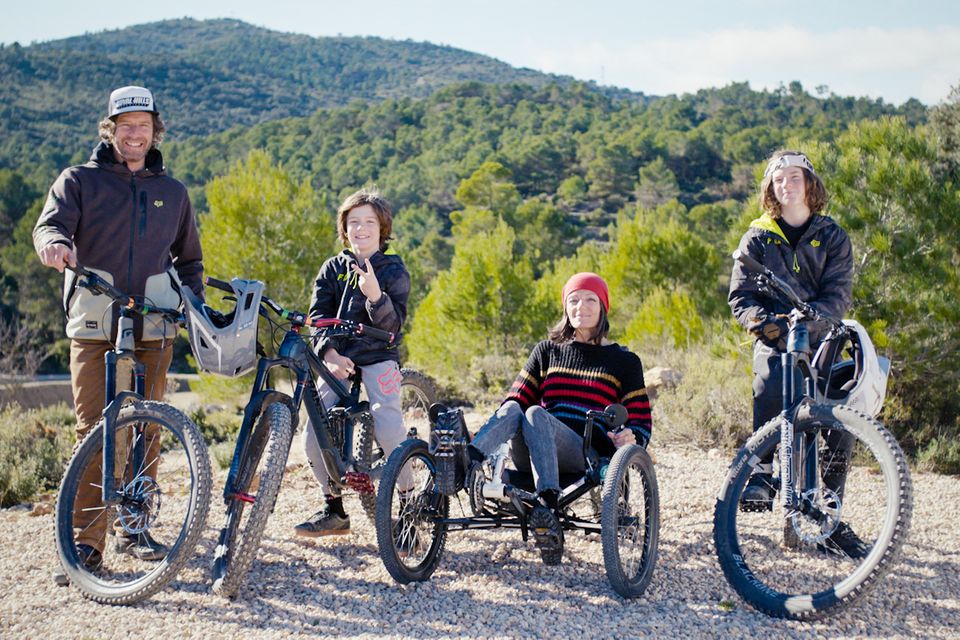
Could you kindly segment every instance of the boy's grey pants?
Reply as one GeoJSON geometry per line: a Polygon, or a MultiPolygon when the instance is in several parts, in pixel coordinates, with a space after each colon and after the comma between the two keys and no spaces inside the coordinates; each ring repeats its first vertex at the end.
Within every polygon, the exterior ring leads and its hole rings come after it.
{"type": "MultiPolygon", "coordinates": [[[[402,376],[397,362],[389,360],[359,367],[363,383],[369,402],[375,425],[375,438],[387,457],[407,437],[403,423],[401,397],[401,386],[402,376]]],[[[305,426],[303,438],[305,452],[313,472],[325,495],[338,495],[339,491],[331,488],[325,467],[322,460],[320,447],[311,424],[308,418],[305,426]]],[[[324,406],[328,407],[336,400],[336,394],[321,380],[316,384],[324,406]]],[[[411,486],[409,470],[400,475],[398,483],[402,489],[411,486]]]]}

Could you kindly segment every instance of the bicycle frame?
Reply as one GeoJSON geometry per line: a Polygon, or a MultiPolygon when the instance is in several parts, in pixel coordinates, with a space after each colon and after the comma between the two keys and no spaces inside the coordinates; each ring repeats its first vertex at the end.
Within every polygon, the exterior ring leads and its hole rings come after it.
{"type": "Polygon", "coordinates": [[[781,356],[782,382],[782,409],[779,415],[781,439],[779,448],[780,470],[780,493],[786,519],[801,513],[820,523],[826,521],[826,516],[804,499],[803,495],[815,495],[820,481],[818,452],[820,435],[815,435],[813,442],[805,442],[794,435],[794,421],[802,406],[819,402],[818,372],[812,363],[821,361],[821,354],[827,349],[835,350],[837,343],[845,338],[848,330],[839,320],[825,317],[797,296],[789,285],[749,256],[737,251],[733,256],[753,271],[761,289],[787,299],[795,309],[788,316],[789,327],[786,350],[781,356]],[[816,354],[812,354],[808,330],[803,320],[826,321],[831,328],[819,346],[816,354]],[[796,477],[801,467],[803,471],[803,487],[797,488],[796,477]],[[799,455],[800,465],[795,464],[795,458],[799,455]]]}
{"type": "Polygon", "coordinates": [[[240,462],[246,460],[250,437],[256,420],[261,414],[265,406],[274,402],[283,402],[289,404],[294,430],[297,426],[300,407],[304,404],[317,440],[329,478],[336,486],[357,488],[355,483],[365,486],[370,482],[369,476],[360,479],[351,475],[351,469],[355,461],[352,456],[354,418],[369,413],[369,402],[359,400],[360,378],[354,378],[350,391],[330,372],[299,331],[303,324],[302,319],[294,316],[293,323],[284,335],[276,358],[260,357],[250,399],[246,406],[233,458],[224,489],[225,503],[234,497],[251,502],[254,498],[233,489],[241,473],[240,462]],[[334,408],[341,408],[345,419],[343,441],[339,451],[329,437],[330,418],[314,381],[317,376],[338,396],[334,408]],[[289,369],[296,377],[292,395],[270,388],[269,375],[274,368],[289,369]]]}

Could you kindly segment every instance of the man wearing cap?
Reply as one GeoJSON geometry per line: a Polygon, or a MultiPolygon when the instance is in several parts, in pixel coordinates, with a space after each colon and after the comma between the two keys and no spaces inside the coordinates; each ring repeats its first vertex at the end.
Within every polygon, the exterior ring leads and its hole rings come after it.
{"type": "MultiPolygon", "coordinates": [[[[151,92],[143,87],[127,86],[111,92],[107,116],[99,124],[100,141],[87,163],[65,169],[52,186],[33,233],[35,248],[43,264],[63,272],[66,266],[84,265],[126,293],[147,299],[153,306],[175,308],[180,304],[180,286],[188,286],[202,297],[202,255],[196,222],[185,185],[166,175],[158,145],[165,130],[151,92]]],[[[108,296],[96,296],[77,286],[75,273],[66,271],[62,298],[67,320],[66,331],[71,340],[70,366],[79,442],[100,420],[105,395],[104,354],[111,349],[116,329],[117,310],[108,296]]],[[[157,319],[139,317],[135,319],[136,357],[146,366],[145,389],[148,398],[162,400],[176,329],[157,319]]],[[[77,531],[76,543],[88,569],[95,570],[101,565],[109,522],[101,516],[77,531]]],[[[116,550],[144,560],[161,560],[168,550],[145,533],[138,536],[117,535],[116,550]]],[[[101,470],[90,465],[77,495],[77,509],[99,514],[101,470]]]]}

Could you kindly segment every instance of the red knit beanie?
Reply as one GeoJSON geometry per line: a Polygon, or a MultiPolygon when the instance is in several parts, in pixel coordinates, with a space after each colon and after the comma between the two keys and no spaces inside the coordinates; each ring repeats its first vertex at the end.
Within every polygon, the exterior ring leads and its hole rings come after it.
{"type": "Polygon", "coordinates": [[[564,286],[562,292],[562,301],[565,306],[566,297],[571,293],[578,290],[587,290],[596,294],[604,308],[605,312],[609,313],[609,296],[607,284],[599,275],[591,272],[581,272],[570,277],[564,286]]]}

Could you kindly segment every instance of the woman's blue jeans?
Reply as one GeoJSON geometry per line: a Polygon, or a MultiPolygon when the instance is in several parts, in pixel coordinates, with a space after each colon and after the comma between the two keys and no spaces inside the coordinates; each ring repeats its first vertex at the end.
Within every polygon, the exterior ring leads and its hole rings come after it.
{"type": "Polygon", "coordinates": [[[560,491],[559,478],[560,473],[581,474],[585,471],[582,437],[541,406],[532,406],[524,413],[519,404],[512,400],[502,405],[477,433],[471,444],[488,456],[504,442],[511,442],[511,457],[516,468],[520,471],[533,472],[537,492],[548,490],[560,491]]]}

